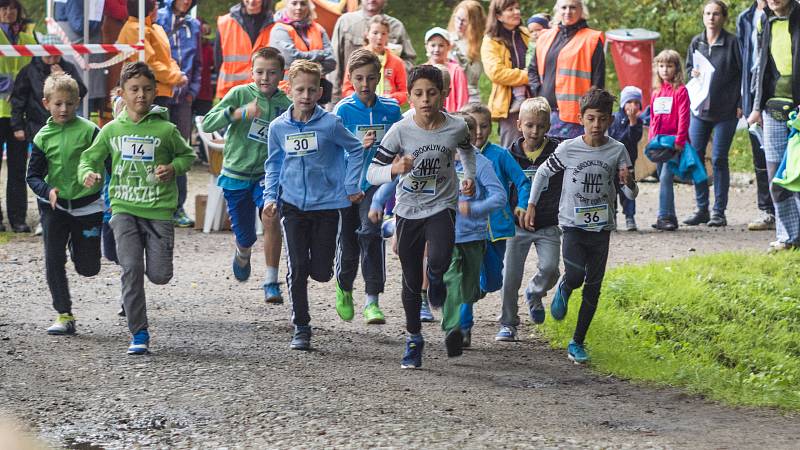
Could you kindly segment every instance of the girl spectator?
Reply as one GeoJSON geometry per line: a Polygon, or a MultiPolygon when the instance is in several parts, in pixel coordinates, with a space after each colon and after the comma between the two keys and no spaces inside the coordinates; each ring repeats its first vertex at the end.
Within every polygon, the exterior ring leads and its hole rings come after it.
{"type": "Polygon", "coordinates": [[[578,118],[579,108],[578,99],[593,87],[604,88],[605,78],[604,33],[589,28],[587,22],[589,13],[584,0],[558,0],[554,8],[554,27],[541,31],[537,40],[535,53],[528,67],[529,85],[533,95],[546,97],[552,109],[550,135],[559,138],[568,139],[583,135],[583,129],[578,118]]]}
{"type": "Polygon", "coordinates": [[[715,201],[712,213],[709,217],[709,189],[707,181],[695,184],[696,210],[694,214],[682,222],[687,225],[698,225],[705,222],[712,227],[727,226],[725,211],[727,206],[730,174],[728,163],[728,156],[738,121],[742,115],[741,104],[741,73],[742,61],[737,37],[725,31],[724,26],[729,14],[727,4],[721,0],[706,0],[703,10],[703,22],[706,30],[692,39],[687,53],[686,72],[689,77],[700,77],[706,75],[694,68],[693,53],[698,52],[708,59],[714,68],[707,103],[697,114],[692,113],[689,134],[692,145],[698,152],[702,160],[705,156],[706,148],[713,131],[712,156],[715,201]]]}
{"type": "Polygon", "coordinates": [[[426,49],[429,59],[426,64],[437,66],[441,65],[446,67],[450,76],[450,89],[449,93],[445,99],[444,106],[446,111],[454,112],[459,111],[461,107],[467,104],[469,95],[466,75],[458,62],[450,59],[449,55],[452,47],[449,32],[441,27],[435,27],[427,31],[425,37],[426,49]]]}
{"type": "MultiPolygon", "coordinates": [[[[368,25],[364,36],[365,48],[378,56],[381,63],[381,79],[378,84],[376,90],[377,95],[396,99],[400,105],[406,104],[408,99],[407,84],[407,74],[403,60],[398,57],[387,48],[391,23],[382,15],[376,15],[369,19],[368,25]]],[[[355,91],[350,78],[349,71],[345,69],[345,76],[342,91],[343,97],[347,97],[355,91]]]]}
{"type": "Polygon", "coordinates": [[[484,34],[486,22],[486,16],[482,6],[477,0],[463,0],[455,8],[449,22],[448,29],[452,43],[450,58],[458,62],[465,73],[467,80],[469,103],[481,103],[479,88],[479,81],[483,71],[483,66],[480,55],[481,41],[484,34]]]}
{"type": "Polygon", "coordinates": [[[492,119],[499,121],[500,144],[507,149],[522,135],[517,126],[520,105],[528,95],[528,74],[525,69],[525,57],[529,40],[529,32],[521,23],[521,14],[518,0],[492,0],[488,10],[486,31],[481,47],[481,56],[485,73],[492,83],[492,87],[488,104],[492,114],[492,119]]]}

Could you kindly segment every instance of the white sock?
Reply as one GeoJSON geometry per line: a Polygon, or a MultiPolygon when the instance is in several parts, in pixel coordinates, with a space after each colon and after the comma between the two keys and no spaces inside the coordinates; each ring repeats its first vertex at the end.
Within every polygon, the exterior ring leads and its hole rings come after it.
{"type": "Polygon", "coordinates": [[[369,305],[373,304],[377,305],[379,300],[379,295],[377,294],[367,294],[366,296],[365,307],[369,306],[369,305]]]}
{"type": "Polygon", "coordinates": [[[273,267],[267,266],[266,268],[265,283],[270,284],[277,283],[278,281],[278,269],[277,267],[273,267]]]}

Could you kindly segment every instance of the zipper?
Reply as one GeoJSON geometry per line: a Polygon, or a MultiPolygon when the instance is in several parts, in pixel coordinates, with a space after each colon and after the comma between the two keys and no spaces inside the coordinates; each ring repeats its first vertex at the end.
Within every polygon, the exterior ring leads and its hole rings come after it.
{"type": "MultiPolygon", "coordinates": [[[[304,193],[303,196],[303,210],[307,209],[306,208],[307,198],[307,176],[306,171],[305,158],[301,158],[301,163],[303,178],[303,189],[304,193]]],[[[299,131],[302,132],[304,131],[304,124],[299,122],[298,127],[299,131]]]]}
{"type": "MultiPolygon", "coordinates": [[[[519,56],[516,47],[515,42],[516,30],[513,30],[511,34],[512,34],[511,38],[511,46],[513,50],[514,54],[514,59],[515,57],[516,62],[519,62],[519,56]]],[[[512,68],[514,64],[514,61],[512,61],[512,68]]]]}

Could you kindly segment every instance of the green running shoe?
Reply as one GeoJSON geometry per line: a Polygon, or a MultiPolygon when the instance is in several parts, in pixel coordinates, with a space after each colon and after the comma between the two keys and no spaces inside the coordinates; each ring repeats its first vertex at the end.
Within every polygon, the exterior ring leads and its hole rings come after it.
{"type": "Polygon", "coordinates": [[[341,289],[337,282],[336,287],[336,305],[335,303],[336,310],[341,319],[345,321],[351,321],[354,316],[354,312],[352,291],[346,291],[341,289]]]}
{"type": "Polygon", "coordinates": [[[363,316],[367,325],[380,325],[385,324],[385,318],[383,313],[379,307],[377,303],[372,303],[367,305],[363,311],[363,316]]]}

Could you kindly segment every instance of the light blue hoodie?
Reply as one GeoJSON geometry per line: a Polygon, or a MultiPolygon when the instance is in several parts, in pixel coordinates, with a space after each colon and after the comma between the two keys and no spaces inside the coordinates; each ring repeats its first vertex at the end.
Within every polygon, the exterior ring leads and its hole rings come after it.
{"type": "MultiPolygon", "coordinates": [[[[476,173],[475,180],[475,194],[469,197],[459,193],[459,201],[468,201],[470,207],[469,216],[463,216],[459,211],[456,217],[455,226],[456,235],[455,244],[486,240],[488,224],[490,215],[496,211],[501,210],[507,203],[507,197],[505,189],[496,175],[494,166],[490,160],[481,154],[476,149],[475,154],[476,173]]],[[[463,175],[463,168],[460,160],[456,160],[455,167],[460,179],[463,175]]]]}
{"type": "Polygon", "coordinates": [[[344,127],[340,118],[317,106],[310,120],[304,123],[292,120],[293,105],[271,123],[268,133],[269,156],[265,163],[265,180],[264,197],[265,203],[280,201],[289,203],[304,211],[336,209],[351,206],[347,196],[361,192],[360,183],[364,154],[361,142],[344,127]]]}

